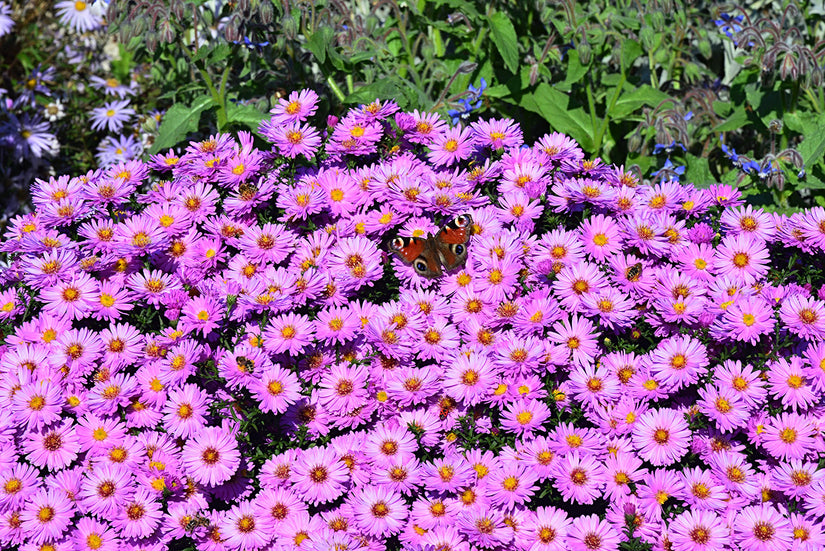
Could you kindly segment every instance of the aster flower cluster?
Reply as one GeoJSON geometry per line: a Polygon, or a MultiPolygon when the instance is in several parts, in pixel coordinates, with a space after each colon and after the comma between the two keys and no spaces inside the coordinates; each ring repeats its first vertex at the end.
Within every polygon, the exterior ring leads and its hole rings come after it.
{"type": "MultiPolygon", "coordinates": [[[[10,213],[17,213],[28,208],[26,192],[35,178],[49,173],[52,163],[65,165],[71,159],[59,157],[61,145],[73,140],[78,128],[85,122],[93,131],[105,130],[108,134],[87,145],[92,154],[96,145],[99,166],[106,166],[138,157],[150,136],[134,132],[139,120],[128,99],[138,91],[136,81],[123,83],[114,76],[110,65],[111,57],[102,50],[105,39],[101,14],[106,4],[67,0],[55,3],[53,16],[50,11],[31,16],[30,10],[42,10],[41,6],[28,3],[18,4],[15,11],[5,2],[0,2],[0,40],[12,30],[21,31],[13,50],[27,50],[31,41],[37,40],[36,48],[52,63],[35,66],[30,72],[9,73],[10,89],[0,89],[0,174],[8,191],[16,190],[4,200],[3,223],[10,213]],[[15,17],[22,17],[24,21],[36,16],[38,24],[20,29],[15,26],[15,17]]],[[[16,61],[12,66],[28,67],[30,62],[26,59],[16,61]]],[[[80,144],[74,144],[73,151],[81,149],[80,144]]]]}
{"type": "Polygon", "coordinates": [[[260,128],[271,148],[258,149],[249,134],[221,135],[143,161],[131,160],[79,176],[38,180],[32,190],[36,212],[13,219],[0,247],[9,263],[0,276],[0,319],[5,337],[0,352],[0,546],[24,549],[157,550],[183,544],[206,550],[308,549],[617,550],[625,540],[663,550],[818,549],[825,545],[822,397],[825,390],[825,304],[821,275],[805,263],[825,251],[825,208],[783,217],[744,205],[735,189],[720,185],[703,190],[673,181],[644,186],[621,168],[586,159],[575,141],[557,133],[525,145],[517,122],[493,119],[455,127],[428,113],[401,113],[393,102],[376,102],[352,110],[327,129],[313,123],[318,96],[307,90],[284,98],[260,128]],[[425,236],[460,214],[471,215],[473,231],[464,267],[431,280],[384,252],[387,238],[425,236]]]}

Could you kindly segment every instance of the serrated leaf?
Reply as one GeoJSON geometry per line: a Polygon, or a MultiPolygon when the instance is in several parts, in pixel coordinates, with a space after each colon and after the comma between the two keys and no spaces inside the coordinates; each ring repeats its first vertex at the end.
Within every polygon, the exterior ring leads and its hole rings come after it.
{"type": "Polygon", "coordinates": [[[512,73],[517,73],[519,61],[518,46],[518,41],[514,26],[507,15],[503,12],[497,12],[488,17],[488,19],[493,40],[507,68],[512,73]]]}
{"type": "Polygon", "coordinates": [[[201,114],[205,110],[214,104],[212,96],[201,96],[195,100],[190,107],[183,104],[175,104],[165,113],[158,131],[158,137],[150,149],[150,153],[156,153],[161,150],[170,148],[184,140],[188,134],[197,130],[201,114]]]}

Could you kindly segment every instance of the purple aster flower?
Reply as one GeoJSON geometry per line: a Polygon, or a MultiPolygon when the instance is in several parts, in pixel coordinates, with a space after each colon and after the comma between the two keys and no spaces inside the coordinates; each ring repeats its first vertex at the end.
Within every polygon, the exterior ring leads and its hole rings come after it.
{"type": "Polygon", "coordinates": [[[189,474],[199,483],[215,486],[229,480],[240,466],[240,455],[236,439],[227,431],[218,427],[208,427],[201,430],[188,439],[181,455],[181,459],[189,474]]]}
{"type": "Polygon", "coordinates": [[[105,127],[108,131],[113,133],[120,132],[126,122],[135,114],[135,110],[129,107],[130,102],[127,98],[122,100],[117,100],[106,103],[101,107],[92,109],[91,116],[93,130],[101,130],[105,127]]]}

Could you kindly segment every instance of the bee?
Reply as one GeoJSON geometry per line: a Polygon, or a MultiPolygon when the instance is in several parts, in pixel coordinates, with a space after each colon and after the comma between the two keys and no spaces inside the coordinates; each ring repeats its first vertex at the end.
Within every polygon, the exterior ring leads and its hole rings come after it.
{"type": "Polygon", "coordinates": [[[254,367],[255,365],[253,361],[249,359],[244,356],[237,356],[237,363],[239,370],[250,374],[254,372],[254,367]]]}
{"type": "Polygon", "coordinates": [[[197,528],[202,527],[209,527],[211,523],[210,519],[208,517],[197,515],[198,516],[191,517],[186,524],[185,531],[190,532],[194,532],[197,528]]]}
{"type": "Polygon", "coordinates": [[[637,263],[627,268],[626,272],[626,276],[627,280],[631,282],[635,282],[639,280],[642,274],[642,263],[637,263]]]}

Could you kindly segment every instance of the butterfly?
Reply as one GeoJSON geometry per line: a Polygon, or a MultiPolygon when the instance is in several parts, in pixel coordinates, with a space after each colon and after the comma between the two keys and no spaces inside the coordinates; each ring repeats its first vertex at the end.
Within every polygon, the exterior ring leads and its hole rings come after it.
{"type": "Polygon", "coordinates": [[[412,265],[417,274],[425,277],[432,278],[442,275],[442,266],[448,271],[464,265],[467,259],[468,249],[467,245],[472,234],[472,217],[467,214],[458,216],[442,228],[434,235],[430,234],[426,238],[412,237],[396,237],[390,243],[390,248],[405,265],[412,265]]]}

